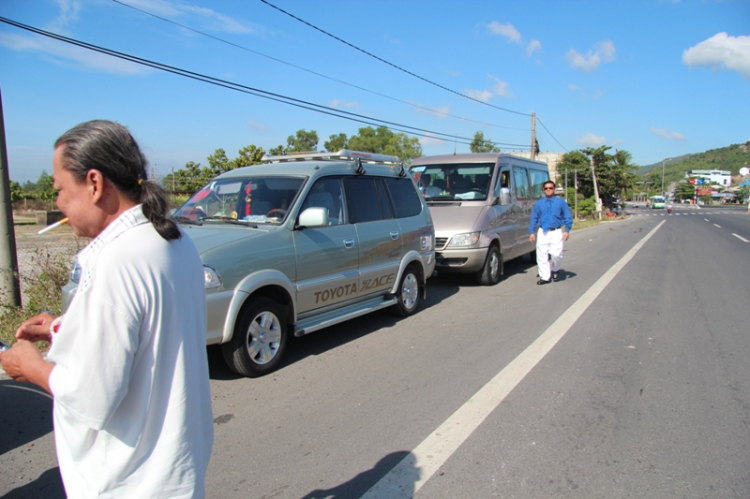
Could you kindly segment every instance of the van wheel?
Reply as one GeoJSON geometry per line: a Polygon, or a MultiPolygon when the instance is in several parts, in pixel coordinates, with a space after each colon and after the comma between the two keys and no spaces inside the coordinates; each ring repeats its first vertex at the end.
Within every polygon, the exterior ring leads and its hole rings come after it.
{"type": "Polygon", "coordinates": [[[409,265],[405,270],[398,288],[396,295],[397,301],[396,305],[392,308],[396,315],[404,317],[414,314],[419,306],[420,300],[420,289],[419,276],[413,265],[409,265]]]}
{"type": "Polygon", "coordinates": [[[250,298],[238,315],[232,339],[226,343],[222,344],[222,350],[225,361],[232,370],[241,375],[249,377],[258,377],[271,372],[277,368],[285,351],[288,338],[288,331],[285,313],[282,306],[269,298],[250,298]]]}
{"type": "Polygon", "coordinates": [[[498,283],[501,275],[502,257],[497,247],[493,245],[489,249],[483,268],[477,273],[477,279],[479,284],[484,285],[491,286],[498,283]]]}

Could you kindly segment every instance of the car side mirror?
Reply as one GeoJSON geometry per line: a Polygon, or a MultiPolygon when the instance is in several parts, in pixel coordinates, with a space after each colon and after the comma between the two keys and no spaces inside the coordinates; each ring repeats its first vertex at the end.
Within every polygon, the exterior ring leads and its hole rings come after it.
{"type": "Polygon", "coordinates": [[[502,206],[510,205],[511,203],[511,198],[510,189],[506,187],[502,187],[500,191],[498,199],[498,204],[502,206]]]}
{"type": "Polygon", "coordinates": [[[328,209],[321,207],[311,207],[302,212],[299,217],[299,227],[310,228],[314,228],[328,226],[330,223],[328,209]]]}

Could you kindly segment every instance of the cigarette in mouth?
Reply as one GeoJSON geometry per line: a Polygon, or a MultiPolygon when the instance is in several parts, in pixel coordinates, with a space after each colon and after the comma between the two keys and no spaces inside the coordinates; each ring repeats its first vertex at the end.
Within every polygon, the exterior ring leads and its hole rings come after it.
{"type": "Polygon", "coordinates": [[[38,230],[38,235],[40,235],[52,230],[68,222],[69,218],[66,217],[55,223],[50,225],[39,231],[38,230]]]}

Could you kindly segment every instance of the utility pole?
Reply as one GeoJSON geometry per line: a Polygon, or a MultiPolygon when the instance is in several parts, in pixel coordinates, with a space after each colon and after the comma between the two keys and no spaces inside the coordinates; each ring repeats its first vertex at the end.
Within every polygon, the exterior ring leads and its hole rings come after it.
{"type": "Polygon", "coordinates": [[[0,300],[5,301],[6,295],[9,299],[8,304],[15,307],[21,307],[21,295],[13,220],[10,189],[5,130],[1,94],[0,95],[0,228],[0,278],[0,300]]]}
{"type": "Polygon", "coordinates": [[[531,126],[531,140],[530,159],[535,160],[537,152],[536,128],[536,114],[532,112],[531,119],[532,117],[531,126]]]}
{"type": "Polygon", "coordinates": [[[591,163],[592,178],[594,191],[595,195],[596,209],[600,221],[602,218],[602,202],[599,196],[598,186],[595,174],[594,158],[594,154],[592,154],[590,163],[591,163]]]}

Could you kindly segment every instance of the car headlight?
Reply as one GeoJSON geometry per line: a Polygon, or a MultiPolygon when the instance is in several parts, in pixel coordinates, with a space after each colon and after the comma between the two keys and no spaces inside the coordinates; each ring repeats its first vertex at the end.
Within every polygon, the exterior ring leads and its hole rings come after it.
{"type": "Polygon", "coordinates": [[[204,289],[212,289],[217,288],[221,286],[221,280],[217,272],[212,268],[208,266],[204,265],[203,267],[204,273],[204,289]]]}
{"type": "Polygon", "coordinates": [[[480,232],[476,232],[466,233],[454,235],[451,239],[447,247],[467,247],[475,245],[478,243],[480,236],[480,232]]]}

